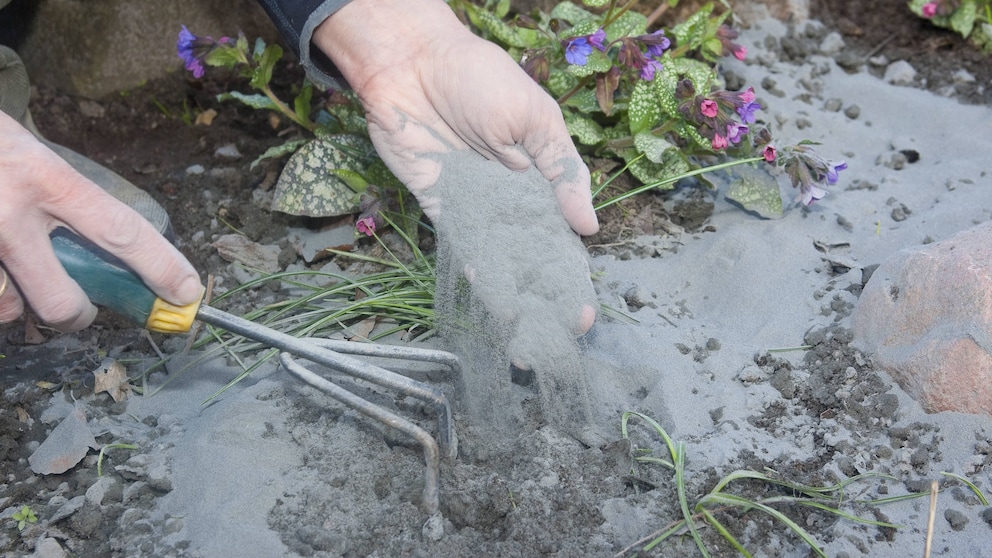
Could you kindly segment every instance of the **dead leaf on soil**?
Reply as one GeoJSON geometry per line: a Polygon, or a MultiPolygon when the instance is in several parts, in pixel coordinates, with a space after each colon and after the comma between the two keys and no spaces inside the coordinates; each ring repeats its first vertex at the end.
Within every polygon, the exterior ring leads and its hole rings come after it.
{"type": "Polygon", "coordinates": [[[126,373],[125,367],[114,359],[105,359],[98,369],[93,371],[95,379],[94,394],[106,392],[117,402],[124,400],[130,395],[131,389],[126,373]]]}
{"type": "Polygon", "coordinates": [[[210,126],[218,114],[215,109],[209,109],[204,111],[197,115],[195,122],[195,125],[201,125],[210,126]]]}
{"type": "Polygon", "coordinates": [[[25,344],[34,345],[40,344],[45,342],[45,338],[39,329],[34,318],[29,315],[25,320],[24,339],[25,344]]]}
{"type": "Polygon", "coordinates": [[[361,341],[368,341],[370,335],[376,324],[377,318],[373,316],[361,321],[347,328],[345,335],[345,338],[350,341],[356,340],[361,341]]]}
{"type": "Polygon", "coordinates": [[[23,423],[27,423],[30,421],[30,417],[26,410],[21,407],[16,407],[15,412],[17,416],[19,422],[23,423]]]}

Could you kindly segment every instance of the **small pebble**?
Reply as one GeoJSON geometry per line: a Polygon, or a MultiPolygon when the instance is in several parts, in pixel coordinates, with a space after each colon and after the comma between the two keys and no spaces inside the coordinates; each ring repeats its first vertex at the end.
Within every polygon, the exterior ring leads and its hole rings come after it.
{"type": "Polygon", "coordinates": [[[194,164],[186,168],[186,173],[189,175],[200,175],[204,173],[206,169],[202,165],[198,164],[194,164]]]}
{"type": "Polygon", "coordinates": [[[884,81],[891,84],[904,86],[911,85],[915,80],[917,72],[910,63],[904,60],[899,60],[888,65],[885,70],[883,78],[884,81]]]}
{"type": "Polygon", "coordinates": [[[823,107],[825,111],[832,112],[839,112],[843,105],[843,101],[838,98],[831,98],[825,102],[823,107]]]}
{"type": "Polygon", "coordinates": [[[845,116],[853,120],[857,119],[860,115],[860,108],[857,104],[852,104],[847,107],[844,111],[845,116]]]}
{"type": "Polygon", "coordinates": [[[223,146],[216,149],[213,156],[227,159],[238,159],[243,156],[234,144],[228,144],[223,146]]]}

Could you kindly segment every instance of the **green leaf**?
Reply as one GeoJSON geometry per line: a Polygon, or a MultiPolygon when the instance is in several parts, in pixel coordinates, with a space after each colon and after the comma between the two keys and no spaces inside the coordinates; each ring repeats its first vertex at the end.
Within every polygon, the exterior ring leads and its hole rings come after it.
{"type": "Polygon", "coordinates": [[[242,55],[237,48],[229,46],[221,45],[209,52],[204,59],[205,63],[211,66],[232,68],[243,62],[242,55]]]}
{"type": "Polygon", "coordinates": [[[335,216],[351,213],[357,210],[356,194],[349,182],[355,183],[355,174],[360,176],[371,160],[367,154],[366,144],[370,150],[372,145],[363,137],[341,134],[316,139],[302,146],[288,161],[276,184],[273,202],[273,210],[291,214],[314,217],[335,216]]]}
{"type": "Polygon", "coordinates": [[[252,54],[253,58],[257,60],[262,56],[267,45],[265,41],[261,37],[257,37],[255,42],[252,54]]]}
{"type": "Polygon", "coordinates": [[[602,7],[608,4],[610,0],[583,0],[583,4],[590,7],[597,8],[602,7]]]}
{"type": "Polygon", "coordinates": [[[234,91],[217,95],[217,100],[222,102],[233,99],[237,100],[250,107],[256,109],[266,109],[277,110],[276,105],[267,96],[260,94],[253,94],[249,95],[234,91]]]}
{"type": "Polygon", "coordinates": [[[272,158],[276,158],[293,153],[299,149],[303,145],[309,142],[311,140],[303,139],[298,139],[289,141],[280,145],[274,146],[269,148],[251,163],[250,170],[252,170],[261,162],[266,159],[272,158]]]}
{"type": "Polygon", "coordinates": [[[586,64],[581,66],[573,64],[569,64],[568,69],[571,73],[577,77],[586,77],[598,73],[602,73],[608,71],[613,65],[612,61],[607,54],[595,49],[587,58],[586,64]]]}
{"type": "MultiPolygon", "coordinates": [[[[651,162],[646,156],[636,160],[638,153],[634,148],[624,151],[624,158],[629,164],[629,172],[640,181],[646,184],[665,181],[684,174],[690,170],[690,166],[678,150],[669,150],[663,153],[662,163],[651,162]]],[[[675,181],[658,186],[663,189],[670,189],[674,187],[675,181]]]]}
{"type": "Polygon", "coordinates": [[[961,4],[951,15],[949,21],[951,29],[957,32],[966,38],[971,34],[976,20],[977,8],[975,0],[964,0],[961,4]]]}
{"type": "Polygon", "coordinates": [[[343,168],[337,169],[329,169],[331,173],[343,181],[356,193],[364,193],[368,186],[368,181],[359,173],[351,169],[343,168]]]}
{"type": "Polygon", "coordinates": [[[299,94],[294,99],[294,111],[299,119],[304,122],[310,122],[311,101],[313,92],[313,85],[307,80],[305,80],[305,84],[299,94]]]}
{"type": "Polygon", "coordinates": [[[651,86],[651,82],[639,80],[634,87],[628,109],[631,133],[634,135],[651,129],[657,124],[661,116],[661,111],[651,86]]]}
{"type": "Polygon", "coordinates": [[[570,2],[566,1],[560,3],[553,8],[551,12],[550,17],[554,19],[560,19],[569,22],[574,26],[586,21],[598,19],[595,15],[570,2]]]}
{"type": "Polygon", "coordinates": [[[774,219],[782,216],[783,204],[777,180],[765,171],[748,166],[742,165],[728,172],[731,179],[730,186],[725,194],[727,199],[739,204],[746,209],[754,212],[766,219],[774,219]]]}
{"type": "Polygon", "coordinates": [[[539,41],[536,30],[526,29],[511,25],[505,22],[494,13],[484,10],[479,10],[476,15],[478,25],[494,39],[504,45],[511,47],[525,48],[535,46],[539,41]]]}
{"type": "Polygon", "coordinates": [[[648,131],[638,133],[634,137],[634,145],[639,152],[644,153],[647,159],[655,163],[665,163],[664,157],[667,151],[672,150],[679,151],[676,147],[664,138],[656,136],[648,131]]]}
{"type": "Polygon", "coordinates": [[[253,74],[251,80],[251,86],[257,89],[261,89],[268,85],[271,80],[273,69],[277,61],[281,58],[283,53],[282,48],[278,45],[274,44],[266,46],[260,58],[258,58],[258,65],[253,74]]]}
{"type": "Polygon", "coordinates": [[[570,134],[576,138],[578,142],[584,145],[594,145],[604,141],[605,138],[602,127],[591,119],[585,116],[566,109],[563,114],[566,125],[570,134]]]}
{"type": "Polygon", "coordinates": [[[612,23],[605,29],[609,41],[622,37],[642,35],[647,33],[647,18],[642,14],[632,11],[628,11],[623,14],[612,23]]]}
{"type": "Polygon", "coordinates": [[[494,14],[499,18],[504,18],[509,12],[511,5],[510,0],[499,0],[494,10],[494,14]]]}
{"type": "Polygon", "coordinates": [[[709,16],[713,9],[712,3],[707,3],[683,22],[672,28],[672,33],[676,39],[676,43],[681,47],[687,47],[693,50],[698,49],[707,34],[708,22],[709,16]]]}
{"type": "Polygon", "coordinates": [[[600,111],[600,107],[596,98],[596,93],[594,89],[581,89],[569,98],[565,103],[566,106],[572,107],[582,113],[587,114],[600,111]]]}
{"type": "Polygon", "coordinates": [[[551,68],[548,81],[546,82],[546,86],[553,96],[559,97],[565,94],[574,88],[578,84],[579,80],[574,75],[567,71],[555,68],[551,68]]]}

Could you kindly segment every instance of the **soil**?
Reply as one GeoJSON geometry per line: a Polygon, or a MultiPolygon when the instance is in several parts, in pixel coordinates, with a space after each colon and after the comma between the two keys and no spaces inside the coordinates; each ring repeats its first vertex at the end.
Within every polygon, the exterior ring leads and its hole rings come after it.
{"type": "MultiPolygon", "coordinates": [[[[219,91],[248,90],[240,80],[188,82],[178,75],[96,101],[74,98],[52,89],[35,89],[32,102],[34,119],[44,135],[111,168],[155,197],[171,215],[179,248],[201,272],[234,282],[229,265],[209,246],[212,236],[238,230],[256,242],[283,246],[286,260],[296,260],[287,240],[287,226],[320,226],[326,223],[270,213],[263,204],[279,169],[277,161],[248,167],[266,149],[293,137],[290,126],[257,111],[214,100],[219,91]],[[219,113],[211,125],[191,125],[183,117],[212,108],[219,113]],[[240,158],[218,156],[218,148],[235,145],[240,158]]],[[[546,428],[521,436],[513,447],[487,452],[483,433],[464,432],[460,459],[443,467],[442,513],[455,527],[429,551],[435,555],[612,555],[636,539],[623,530],[623,514],[649,514],[661,526],[681,516],[671,476],[664,468],[640,466],[631,474],[631,442],[619,440],[593,449],[546,428]],[[603,523],[613,526],[612,539],[602,534],[603,523]]],[[[144,361],[155,353],[139,329],[104,311],[93,327],[74,335],[60,335],[27,319],[0,327],[3,367],[0,377],[0,510],[29,505],[40,518],[52,518],[96,483],[96,452],[62,475],[33,475],[26,459],[54,426],[40,420],[56,396],[84,405],[92,422],[123,420],[126,407],[93,392],[92,372],[107,355],[121,361],[144,361]]],[[[803,461],[745,451],[688,479],[690,493],[701,493],[732,469],[779,470],[784,479],[811,484],[834,482],[827,465],[837,463],[846,475],[865,470],[854,444],[836,438],[856,431],[862,439],[889,441],[874,448],[876,470],[895,473],[904,469],[905,448],[936,447],[939,435],[926,429],[894,431],[888,420],[899,403],[886,383],[848,343],[850,334],[841,327],[809,331],[802,366],[763,353],[740,381],[771,384],[782,398],[751,418],[754,425],[777,437],[784,420],[799,415],[836,421],[810,429],[815,448],[803,461]],[[836,393],[857,386],[844,411],[838,414],[836,393]]],[[[330,441],[300,438],[318,479],[271,511],[268,522],[291,550],[305,556],[427,555],[419,541],[423,520],[414,491],[423,462],[416,448],[385,433],[375,441],[374,454],[354,464],[376,499],[394,506],[395,514],[385,518],[335,506],[342,475],[324,465],[335,446],[330,441]],[[329,536],[320,527],[342,513],[358,524],[349,536],[329,536]]],[[[907,60],[920,72],[921,86],[978,105],[992,102],[992,68],[987,59],[953,33],[934,28],[909,13],[903,0],[876,2],[868,9],[853,0],[812,2],[812,16],[843,35],[851,52],[907,60]],[[965,69],[977,79],[963,84],[954,74],[965,69]]],[[[75,556],[190,556],[182,542],[168,540],[169,527],[134,520],[170,490],[167,483],[157,484],[122,467],[129,455],[107,452],[101,467],[116,483],[97,513],[68,513],[64,519],[29,525],[21,532],[6,515],[0,533],[0,553],[17,556],[33,551],[41,535],[52,536],[75,556]]],[[[665,257],[678,248],[658,249],[631,242],[638,235],[678,236],[683,231],[720,234],[707,220],[713,205],[706,190],[689,186],[673,192],[646,195],[601,213],[602,231],[585,241],[591,252],[626,258],[665,257]]],[[[762,555],[803,555],[802,542],[753,513],[731,512],[722,517],[733,532],[746,532],[748,545],[762,555]]],[[[348,414],[316,408],[307,398],[287,396],[286,428],[343,424],[348,414]]],[[[798,507],[788,512],[826,544],[831,541],[836,516],[798,507]]],[[[845,316],[858,289],[854,284],[848,291],[827,293],[829,312],[845,316]]],[[[685,354],[700,363],[720,347],[718,339],[685,348],[685,354]]],[[[139,417],[135,432],[153,439],[162,431],[154,416],[139,417]]],[[[664,548],[663,556],[685,556],[696,551],[686,536],[664,548]]],[[[713,530],[706,531],[707,545],[723,557],[734,552],[713,530]]],[[[865,527],[862,545],[889,537],[888,529],[865,527]]],[[[661,444],[640,431],[635,436],[635,446],[660,450],[661,444]]],[[[760,498],[776,490],[756,482],[743,495],[760,498]]],[[[916,448],[907,466],[925,469],[928,455],[916,448]]],[[[285,90],[301,73],[291,66],[278,87],[285,90]]],[[[634,290],[624,296],[631,309],[645,305],[634,290]]],[[[101,444],[115,441],[108,433],[96,438],[101,444]]],[[[170,344],[163,336],[154,335],[157,344],[170,344]]]]}

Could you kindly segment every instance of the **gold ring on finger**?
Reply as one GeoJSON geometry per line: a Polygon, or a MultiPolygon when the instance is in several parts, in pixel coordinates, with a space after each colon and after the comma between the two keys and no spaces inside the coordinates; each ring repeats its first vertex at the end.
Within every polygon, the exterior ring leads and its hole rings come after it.
{"type": "Polygon", "coordinates": [[[8,286],[8,275],[4,268],[0,267],[0,272],[3,276],[0,282],[0,297],[2,297],[6,290],[8,286]]]}

